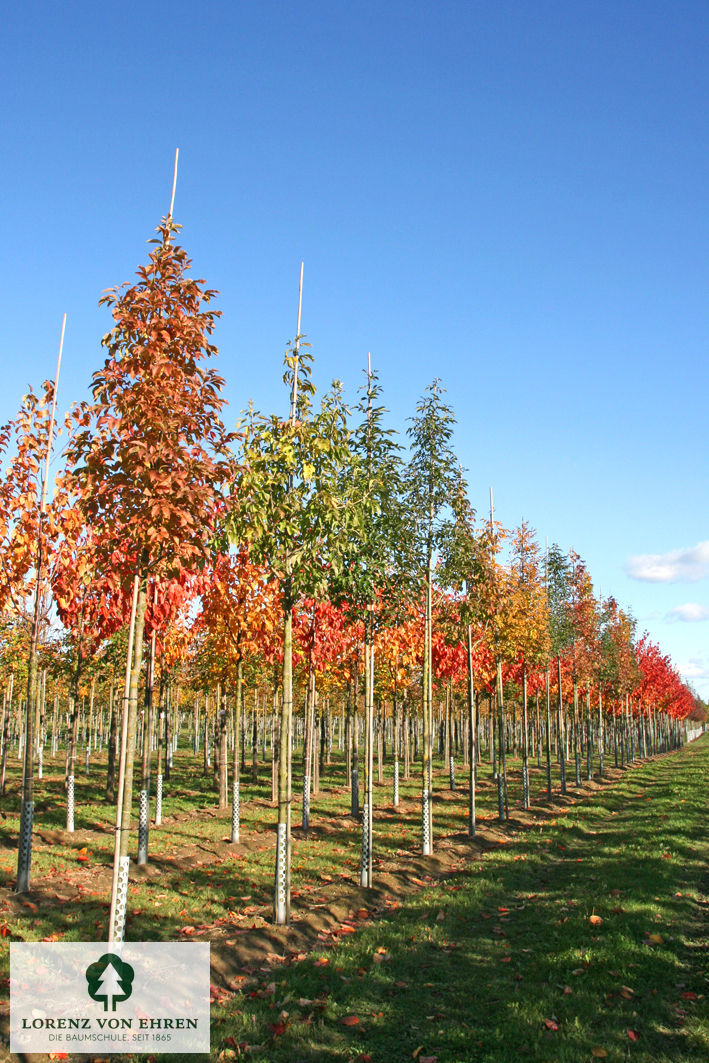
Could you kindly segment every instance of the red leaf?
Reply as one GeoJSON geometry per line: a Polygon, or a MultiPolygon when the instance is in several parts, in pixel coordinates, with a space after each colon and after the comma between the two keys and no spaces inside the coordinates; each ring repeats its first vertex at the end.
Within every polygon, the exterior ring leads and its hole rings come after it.
{"type": "Polygon", "coordinates": [[[638,1032],[631,1029],[627,1029],[627,1035],[630,1040],[635,1042],[639,1040],[640,1035],[638,1032]]]}
{"type": "Polygon", "coordinates": [[[545,1019],[544,1021],[545,1025],[549,1030],[554,1031],[558,1031],[559,1028],[558,1023],[550,1019],[545,1019]]]}
{"type": "Polygon", "coordinates": [[[359,1024],[359,1017],[352,1015],[343,1017],[340,1021],[341,1024],[347,1026],[353,1026],[359,1024]]]}

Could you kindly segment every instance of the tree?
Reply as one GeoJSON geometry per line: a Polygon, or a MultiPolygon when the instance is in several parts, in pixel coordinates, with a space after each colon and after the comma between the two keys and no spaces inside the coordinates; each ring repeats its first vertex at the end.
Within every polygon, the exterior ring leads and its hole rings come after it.
{"type": "Polygon", "coordinates": [[[337,381],[323,398],[319,411],[313,412],[312,401],[315,392],[310,373],[311,354],[301,349],[301,335],[286,352],[284,382],[290,386],[291,408],[289,420],[257,414],[253,409],[241,426],[243,437],[239,470],[232,492],[233,507],[226,520],[227,535],[233,544],[247,546],[252,562],[265,566],[278,584],[282,607],[282,695],[279,730],[278,815],[273,919],[280,925],[290,922],[291,774],[293,675],[293,609],[300,596],[319,598],[325,596],[329,580],[341,577],[344,547],[356,530],[358,508],[340,492],[351,458],[346,413],[337,381]]]}
{"type": "Polygon", "coordinates": [[[468,752],[470,771],[468,806],[468,835],[473,838],[476,833],[477,720],[475,686],[476,664],[476,651],[480,650],[483,640],[484,626],[488,618],[483,590],[489,578],[490,554],[487,536],[476,527],[476,514],[467,497],[467,487],[460,469],[457,486],[452,505],[452,518],[441,528],[441,561],[440,576],[444,585],[453,588],[458,597],[459,614],[463,627],[462,633],[466,648],[467,693],[468,705],[468,752]]]}
{"type": "Polygon", "coordinates": [[[398,546],[402,539],[404,520],[401,504],[402,471],[398,444],[394,441],[392,432],[383,427],[385,408],[378,404],[381,389],[370,360],[358,408],[360,418],[352,436],[352,452],[355,460],[350,465],[351,480],[347,487],[350,504],[358,509],[354,535],[348,544],[341,585],[333,588],[336,599],[346,601],[354,612],[364,614],[364,659],[365,759],[360,882],[363,887],[372,887],[373,825],[373,788],[375,632],[389,626],[397,605],[396,585],[402,568],[397,562],[398,546]]]}
{"type": "MultiPolygon", "coordinates": [[[[573,641],[573,626],[570,613],[570,575],[568,558],[556,544],[547,550],[545,565],[545,584],[547,599],[549,623],[550,659],[556,658],[558,699],[556,729],[559,753],[561,792],[566,794],[566,732],[562,690],[562,656],[573,641]]],[[[549,735],[550,709],[550,690],[549,661],[546,668],[547,739],[546,743],[547,783],[548,799],[551,799],[551,756],[549,735]]]]}
{"type": "Polygon", "coordinates": [[[519,528],[514,532],[511,545],[512,551],[513,586],[514,648],[521,659],[522,675],[523,729],[523,807],[530,808],[529,784],[528,670],[528,664],[535,665],[548,658],[549,642],[547,603],[542,584],[539,546],[529,525],[523,521],[519,528]]]}
{"type": "Polygon", "coordinates": [[[422,768],[422,853],[429,856],[433,850],[432,785],[432,605],[434,560],[450,499],[454,496],[458,485],[457,462],[450,445],[455,423],[453,411],[443,400],[444,390],[438,380],[434,380],[418,404],[408,432],[412,447],[412,454],[406,473],[406,502],[408,507],[412,572],[423,585],[424,638],[422,672],[423,751],[422,768]]]}
{"type": "MultiPolygon", "coordinates": [[[[122,940],[129,858],[128,842],[131,814],[138,685],[143,661],[143,637],[149,578],[173,578],[202,565],[209,554],[220,487],[227,477],[226,438],[220,418],[222,378],[201,363],[218,352],[209,339],[219,312],[207,308],[216,293],[186,274],[192,263],[173,239],[180,229],[169,216],[162,221],[147,265],[139,268],[137,283],[108,291],[99,302],[111,308],[115,325],[101,341],[107,355],[103,369],[93,375],[93,404],[86,409],[87,424],[71,448],[72,474],[81,494],[84,520],[103,528],[106,541],[118,544],[134,571],[134,656],[127,662],[128,712],[124,727],[125,768],[119,802],[110,940],[122,940]],[[123,899],[116,904],[119,877],[123,899]]],[[[106,564],[114,564],[114,556],[107,553],[106,564]]]]}
{"type": "MultiPolygon", "coordinates": [[[[15,452],[9,460],[0,485],[0,616],[11,606],[21,615],[25,598],[31,601],[31,607],[24,736],[23,774],[16,889],[19,894],[29,890],[33,815],[34,809],[33,788],[35,734],[34,725],[37,708],[38,680],[37,657],[43,613],[42,602],[48,599],[48,572],[61,534],[59,517],[66,505],[66,495],[61,483],[51,501],[47,503],[49,464],[52,448],[57,391],[55,382],[45,382],[43,396],[38,398],[31,390],[24,399],[16,419],[0,429],[0,454],[4,454],[11,444],[15,452]],[[30,572],[35,578],[27,583],[30,572]]],[[[63,326],[56,376],[60,362],[64,331],[63,326]]]]}

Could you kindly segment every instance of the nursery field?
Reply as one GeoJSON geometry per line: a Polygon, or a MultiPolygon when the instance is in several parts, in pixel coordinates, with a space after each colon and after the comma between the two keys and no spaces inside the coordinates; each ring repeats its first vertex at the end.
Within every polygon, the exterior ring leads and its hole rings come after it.
{"type": "MultiPolygon", "coordinates": [[[[126,932],[127,940],[198,940],[212,943],[212,1058],[216,1060],[315,1061],[486,1063],[594,1060],[682,1063],[709,1058],[709,1017],[707,1011],[707,844],[705,832],[709,741],[706,735],[686,747],[576,786],[546,801],[546,772],[531,768],[532,809],[522,812],[520,764],[510,761],[510,820],[500,824],[490,764],[479,767],[478,836],[467,838],[465,780],[452,792],[442,771],[435,779],[433,856],[420,856],[420,772],[401,782],[401,806],[393,809],[391,778],[374,785],[374,887],[359,888],[360,826],[352,816],[342,763],[334,757],[312,799],[310,830],[303,834],[296,799],[293,806],[292,925],[274,926],[272,917],[275,821],[269,768],[260,765],[258,782],[242,777],[241,843],[229,843],[230,812],[217,810],[212,778],[202,774],[194,756],[178,752],[164,798],[163,823],[150,829],[150,860],[144,869],[132,864],[126,932]]],[[[10,941],[107,940],[115,808],[102,798],[106,767],[99,756],[76,782],[76,831],[66,833],[62,760],[47,763],[37,786],[30,893],[13,895],[19,815],[19,765],[10,762],[0,825],[0,922],[3,986],[8,987],[10,941]]],[[[0,989],[0,1029],[7,1046],[8,994],[0,989]]]]}

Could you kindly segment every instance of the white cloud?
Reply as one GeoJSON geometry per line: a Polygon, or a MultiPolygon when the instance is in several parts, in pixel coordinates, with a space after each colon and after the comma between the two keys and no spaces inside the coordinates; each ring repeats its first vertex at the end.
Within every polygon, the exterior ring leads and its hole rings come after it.
{"type": "Polygon", "coordinates": [[[709,607],[701,605],[697,603],[686,603],[670,610],[667,614],[665,619],[669,621],[698,622],[709,619],[709,607]]]}
{"type": "Polygon", "coordinates": [[[704,659],[695,657],[690,659],[688,664],[683,667],[680,667],[680,671],[683,678],[688,680],[709,678],[709,667],[704,659]]]}
{"type": "Polygon", "coordinates": [[[709,576],[709,540],[700,543],[693,547],[672,551],[665,554],[649,554],[630,557],[626,564],[626,572],[633,579],[650,582],[695,582],[709,576]]]}

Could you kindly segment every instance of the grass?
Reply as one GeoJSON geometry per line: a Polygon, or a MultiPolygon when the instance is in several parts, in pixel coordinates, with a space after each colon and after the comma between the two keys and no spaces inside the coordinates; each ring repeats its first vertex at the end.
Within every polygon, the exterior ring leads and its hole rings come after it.
{"type": "MultiPolygon", "coordinates": [[[[212,1058],[253,1058],[275,1063],[358,1060],[385,1063],[436,1057],[439,1063],[593,1060],[688,1063],[709,1058],[705,934],[707,845],[704,839],[709,737],[691,746],[619,773],[612,785],[593,791],[576,790],[524,818],[514,811],[503,831],[495,823],[496,795],[488,778],[481,788],[481,833],[473,842],[464,836],[465,791],[440,795],[437,852],[446,854],[445,862],[418,858],[418,779],[402,786],[403,814],[380,808],[376,836],[379,887],[370,894],[355,888],[359,840],[339,766],[323,779],[323,793],[313,801],[312,833],[294,844],[294,909],[311,927],[310,945],[296,945],[299,924],[279,937],[268,930],[273,868],[273,810],[268,807],[271,785],[244,783],[243,846],[226,845],[230,816],[216,813],[208,782],[182,758],[165,805],[165,827],[151,830],[151,874],[133,876],[127,937],[133,940],[171,940],[187,925],[202,926],[215,951],[234,959],[213,993],[212,1058]],[[247,954],[245,944],[260,933],[272,951],[247,954]],[[406,883],[388,871],[410,866],[406,883]]],[[[63,798],[58,777],[47,776],[38,794],[39,835],[33,856],[33,890],[27,907],[4,891],[0,921],[14,939],[100,940],[106,935],[106,885],[111,855],[111,808],[95,796],[103,776],[77,780],[77,834],[63,833],[63,798]]],[[[6,888],[14,881],[15,810],[11,793],[2,827],[6,847],[0,865],[6,888]]],[[[379,791],[378,806],[389,800],[389,789],[379,791]]],[[[543,785],[542,775],[534,775],[533,794],[543,785]]]]}

